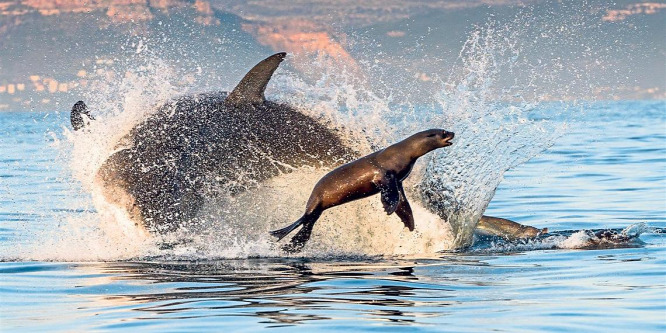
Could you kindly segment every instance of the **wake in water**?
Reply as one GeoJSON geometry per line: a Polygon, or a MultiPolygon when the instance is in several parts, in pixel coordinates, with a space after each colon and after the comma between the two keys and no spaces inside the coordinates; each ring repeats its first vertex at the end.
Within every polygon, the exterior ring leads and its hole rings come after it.
{"type": "MultiPolygon", "coordinates": [[[[405,185],[415,216],[416,232],[406,232],[397,218],[384,216],[377,198],[354,202],[326,213],[319,222],[310,244],[303,255],[310,256],[432,253],[471,245],[476,224],[488,205],[506,170],[528,160],[550,146],[565,131],[566,123],[546,120],[535,120],[529,116],[544,98],[535,93],[537,84],[547,83],[548,71],[557,70],[557,66],[533,66],[532,59],[524,55],[529,33],[524,26],[535,19],[525,16],[506,26],[491,23],[472,32],[460,53],[458,67],[441,74],[447,78],[434,105],[411,107],[409,113],[399,113],[403,109],[389,106],[388,99],[380,97],[334,69],[323,66],[321,79],[307,82],[286,71],[279,72],[272,84],[276,99],[297,106],[300,111],[338,130],[363,155],[421,129],[439,127],[456,132],[456,141],[453,146],[425,157],[405,185]]],[[[65,216],[65,226],[38,236],[40,246],[24,255],[32,259],[71,260],[110,260],[160,256],[186,259],[220,257],[281,256],[267,232],[298,218],[314,183],[328,170],[309,168],[293,169],[234,196],[221,195],[213,185],[199,216],[204,223],[192,229],[185,221],[179,230],[161,235],[152,235],[137,227],[125,210],[106,202],[95,182],[97,172],[108,156],[128,145],[121,138],[168,100],[183,93],[182,72],[173,70],[158,58],[139,50],[142,65],[131,66],[119,82],[100,80],[86,98],[92,108],[101,112],[87,132],[64,132],[71,144],[71,169],[74,176],[92,196],[95,210],[76,216],[65,216]]]]}
{"type": "Polygon", "coordinates": [[[639,237],[643,234],[649,233],[660,234],[664,233],[664,228],[649,227],[644,223],[637,223],[622,229],[567,230],[550,232],[536,237],[527,239],[509,240],[499,237],[476,235],[474,246],[466,251],[473,253],[501,253],[550,249],[601,249],[614,248],[637,247],[643,246],[644,244],[639,237]]]}

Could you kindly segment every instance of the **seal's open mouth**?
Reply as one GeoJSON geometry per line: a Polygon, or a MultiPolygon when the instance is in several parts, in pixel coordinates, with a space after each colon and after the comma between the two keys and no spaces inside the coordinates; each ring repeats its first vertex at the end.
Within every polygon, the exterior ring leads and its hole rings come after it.
{"type": "Polygon", "coordinates": [[[444,140],[444,147],[447,147],[453,144],[454,143],[450,141],[454,138],[455,134],[452,132],[447,132],[443,140],[444,140]]]}

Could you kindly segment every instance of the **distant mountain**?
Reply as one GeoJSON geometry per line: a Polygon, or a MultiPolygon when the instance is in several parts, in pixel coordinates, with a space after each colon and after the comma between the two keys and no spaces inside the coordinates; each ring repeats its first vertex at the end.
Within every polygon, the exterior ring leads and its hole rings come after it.
{"type": "Polygon", "coordinates": [[[79,90],[86,89],[91,79],[101,76],[122,77],[129,67],[142,65],[145,57],[155,57],[178,69],[201,72],[199,86],[213,85],[218,88],[231,88],[253,64],[271,53],[270,49],[257,43],[252,36],[242,30],[243,19],[235,15],[211,9],[206,2],[173,0],[141,1],[126,0],[88,1],[75,0],[41,1],[29,0],[0,4],[0,109],[68,109],[77,99],[79,90]]]}
{"type": "Polygon", "coordinates": [[[210,0],[0,0],[0,110],[65,110],[100,76],[108,81],[122,78],[128,68],[137,68],[144,63],[158,58],[183,76],[183,91],[231,88],[257,60],[275,51],[288,51],[292,58],[284,65],[302,73],[304,78],[315,78],[320,70],[312,61],[326,59],[323,65],[338,73],[342,68],[366,82],[366,87],[388,94],[399,100],[426,101],[440,90],[441,83],[460,69],[459,51],[476,27],[494,21],[508,30],[524,30],[515,42],[521,45],[524,64],[535,67],[538,93],[555,98],[666,98],[666,3],[619,0],[612,4],[599,0],[579,1],[460,0],[426,1],[375,0],[369,1],[341,0],[325,2],[313,0],[273,1],[210,0]]]}
{"type": "MultiPolygon", "coordinates": [[[[239,15],[255,24],[266,26],[276,23],[278,31],[284,31],[288,21],[294,22],[293,26],[308,27],[303,22],[313,23],[307,29],[310,33],[325,32],[342,43],[346,52],[367,71],[373,83],[393,91],[393,96],[400,96],[410,100],[422,100],[440,90],[440,83],[435,83],[437,78],[447,79],[454,69],[460,69],[458,56],[465,42],[476,28],[492,21],[510,30],[525,30],[515,44],[522,47],[521,57],[528,58],[533,62],[538,74],[540,64],[543,70],[538,93],[557,99],[625,99],[666,98],[666,1],[618,0],[611,2],[601,0],[577,1],[536,0],[524,1],[502,0],[468,0],[412,1],[390,0],[365,1],[343,0],[324,2],[312,0],[246,2],[239,0],[212,0],[213,6],[239,15]]],[[[267,45],[281,44],[276,36],[269,42],[259,29],[252,33],[267,45]]]]}
{"type": "MultiPolygon", "coordinates": [[[[459,53],[473,31],[491,21],[499,23],[494,26],[498,35],[507,35],[522,30],[512,42],[520,49],[521,65],[532,64],[536,73],[543,72],[534,78],[539,93],[554,99],[625,99],[666,98],[666,4],[641,7],[630,1],[610,8],[603,2],[588,2],[588,7],[580,7],[579,2],[553,1],[541,1],[526,8],[507,6],[483,6],[454,10],[436,10],[405,19],[374,24],[345,32],[358,42],[348,50],[357,61],[383,64],[375,67],[378,81],[398,83],[397,86],[414,87],[408,93],[420,94],[423,88],[432,78],[439,77],[446,79],[453,69],[460,69],[459,53]],[[627,15],[617,20],[608,19],[618,11],[627,15]]],[[[518,69],[509,75],[521,75],[518,69]]]]}

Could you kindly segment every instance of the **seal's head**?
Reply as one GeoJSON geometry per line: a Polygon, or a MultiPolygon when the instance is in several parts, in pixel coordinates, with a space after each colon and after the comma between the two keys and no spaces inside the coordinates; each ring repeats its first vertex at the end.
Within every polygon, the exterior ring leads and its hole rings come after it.
{"type": "Polygon", "coordinates": [[[410,153],[409,155],[413,158],[418,158],[428,153],[429,152],[439,148],[447,147],[453,144],[451,141],[454,137],[454,133],[441,129],[431,129],[425,131],[419,132],[399,143],[395,145],[396,149],[407,149],[410,153]]]}
{"type": "Polygon", "coordinates": [[[451,132],[441,129],[431,129],[419,133],[427,142],[433,145],[433,149],[447,147],[453,144],[451,141],[454,138],[455,134],[451,132]]]}

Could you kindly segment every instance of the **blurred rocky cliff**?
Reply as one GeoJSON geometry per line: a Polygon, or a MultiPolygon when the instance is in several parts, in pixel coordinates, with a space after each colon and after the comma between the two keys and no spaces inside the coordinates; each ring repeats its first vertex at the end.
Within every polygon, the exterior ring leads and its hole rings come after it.
{"type": "MultiPolygon", "coordinates": [[[[428,1],[325,1],[303,0],[286,1],[192,0],[0,0],[0,110],[66,110],[92,82],[101,78],[109,81],[124,78],[128,69],[157,59],[182,74],[180,83],[189,90],[230,89],[256,61],[276,51],[288,51],[291,57],[286,66],[308,79],[319,76],[313,62],[347,73],[372,89],[379,89],[395,96],[419,102],[435,94],[458,59],[460,50],[471,31],[491,20],[510,21],[523,11],[535,16],[553,17],[552,25],[565,24],[557,18],[557,13],[571,13],[576,1],[567,6],[566,1],[462,0],[428,1]]],[[[581,42],[568,48],[530,50],[530,56],[541,59],[566,59],[567,54],[590,52],[597,60],[582,59],[579,67],[589,68],[595,87],[582,96],[566,96],[545,86],[543,93],[553,99],[666,98],[664,77],[666,4],[662,2],[618,1],[612,4],[591,0],[586,9],[572,12],[591,16],[598,33],[579,36],[581,42]]],[[[532,35],[543,38],[544,32],[534,31],[532,35]]]]}

